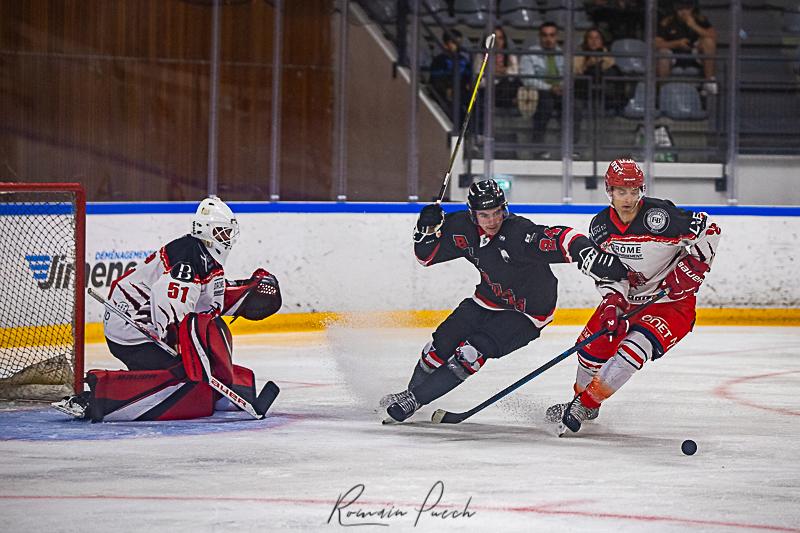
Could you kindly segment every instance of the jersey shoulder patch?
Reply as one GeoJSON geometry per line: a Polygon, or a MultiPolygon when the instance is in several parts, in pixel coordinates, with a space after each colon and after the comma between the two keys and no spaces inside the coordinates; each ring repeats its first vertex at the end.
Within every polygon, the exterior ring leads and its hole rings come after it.
{"type": "Polygon", "coordinates": [[[607,207],[592,218],[589,227],[589,237],[591,241],[598,245],[604,242],[609,237],[610,217],[610,207],[607,207]]]}
{"type": "Polygon", "coordinates": [[[697,236],[704,230],[706,217],[703,213],[697,213],[679,208],[672,201],[653,198],[646,198],[642,207],[642,223],[645,229],[652,234],[670,238],[697,236]]]}
{"type": "Polygon", "coordinates": [[[186,281],[193,279],[204,281],[223,272],[222,267],[206,249],[202,242],[198,239],[188,234],[165,245],[162,251],[162,258],[172,277],[177,280],[186,281]]]}

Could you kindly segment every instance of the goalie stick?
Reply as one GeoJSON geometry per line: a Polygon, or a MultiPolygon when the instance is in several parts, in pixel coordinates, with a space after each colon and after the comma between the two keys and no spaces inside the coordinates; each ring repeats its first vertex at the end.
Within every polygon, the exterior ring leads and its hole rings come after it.
{"type": "MultiPolygon", "coordinates": [[[[557,356],[525,376],[475,407],[467,411],[458,413],[451,412],[438,408],[432,415],[432,422],[437,423],[456,424],[465,420],[501,399],[563,360],[572,354],[601,336],[609,333],[608,328],[603,328],[557,356]]],[[[667,290],[661,290],[650,299],[621,317],[623,319],[628,319],[636,315],[655,302],[666,296],[667,290]]]]}
{"type": "MultiPolygon", "coordinates": [[[[215,390],[227,398],[235,405],[256,419],[263,419],[267,411],[276,398],[280,391],[279,387],[271,380],[266,383],[253,404],[232,390],[207,371],[208,377],[208,384],[215,390]]],[[[118,316],[152,342],[172,356],[179,359],[180,355],[170,346],[140,324],[136,322],[126,313],[117,308],[101,295],[89,287],[88,294],[103,305],[108,310],[118,316]]]]}

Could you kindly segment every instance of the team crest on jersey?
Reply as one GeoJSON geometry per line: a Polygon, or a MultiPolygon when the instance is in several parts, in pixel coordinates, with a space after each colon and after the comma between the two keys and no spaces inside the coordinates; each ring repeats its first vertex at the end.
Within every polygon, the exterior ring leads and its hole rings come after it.
{"type": "Polygon", "coordinates": [[[188,282],[194,280],[194,272],[190,263],[184,262],[178,262],[171,268],[170,273],[172,278],[181,281],[188,282]]]}
{"type": "Polygon", "coordinates": [[[644,216],[644,222],[646,227],[653,233],[657,234],[663,232],[669,224],[669,215],[664,209],[658,208],[652,208],[647,211],[644,216]]]}
{"type": "Polygon", "coordinates": [[[469,247],[469,243],[467,239],[464,235],[453,235],[453,241],[456,247],[460,249],[466,249],[469,247]]]}
{"type": "Polygon", "coordinates": [[[484,234],[480,236],[480,238],[479,247],[483,247],[489,244],[492,238],[485,234],[484,234]]]}

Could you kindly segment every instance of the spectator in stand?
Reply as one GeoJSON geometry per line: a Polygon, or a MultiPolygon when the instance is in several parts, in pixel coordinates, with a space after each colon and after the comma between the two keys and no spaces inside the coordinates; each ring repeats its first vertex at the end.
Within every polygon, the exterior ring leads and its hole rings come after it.
{"type": "Polygon", "coordinates": [[[625,38],[642,39],[644,31],[644,0],[584,0],[584,8],[591,21],[601,32],[608,43],[625,38]]]}
{"type": "Polygon", "coordinates": [[[459,101],[460,115],[458,122],[460,123],[465,113],[468,98],[467,94],[472,75],[470,58],[461,52],[460,46],[462,35],[458,30],[449,30],[444,37],[445,50],[433,58],[430,69],[430,83],[434,92],[444,104],[448,112],[452,112],[454,103],[454,93],[453,86],[454,78],[458,78],[459,88],[459,101]]]}
{"type": "MultiPolygon", "coordinates": [[[[713,56],[716,52],[717,37],[716,32],[707,18],[700,14],[693,0],[675,0],[672,13],[662,18],[659,22],[655,44],[660,54],[690,54],[697,53],[713,56]]],[[[659,77],[664,78],[669,76],[675,68],[687,69],[696,68],[702,71],[705,79],[704,89],[707,94],[717,94],[717,87],[715,77],[715,61],[713,57],[700,60],[692,57],[663,57],[658,59],[657,73],[659,77]]]]}
{"type": "Polygon", "coordinates": [[[608,53],[604,38],[599,28],[594,27],[587,30],[584,34],[580,50],[574,57],[573,64],[573,69],[576,76],[576,101],[580,100],[586,102],[591,96],[593,103],[592,108],[596,114],[603,102],[602,96],[605,92],[605,109],[617,110],[624,106],[623,85],[619,82],[603,82],[604,76],[620,76],[621,72],[615,63],[615,59],[610,55],[581,55],[580,52],[597,53],[608,53]]]}
{"type": "MultiPolygon", "coordinates": [[[[538,89],[538,104],[533,117],[533,131],[532,140],[533,144],[540,144],[544,143],[547,124],[556,112],[561,110],[563,90],[561,84],[564,68],[564,57],[558,44],[558,28],[554,22],[544,22],[539,29],[539,45],[532,46],[529,52],[520,59],[520,74],[524,85],[538,89]]],[[[575,106],[573,116],[575,125],[574,130],[574,138],[576,143],[579,134],[580,112],[580,106],[575,106]]],[[[538,159],[550,159],[552,155],[548,150],[538,153],[538,159]]]]}

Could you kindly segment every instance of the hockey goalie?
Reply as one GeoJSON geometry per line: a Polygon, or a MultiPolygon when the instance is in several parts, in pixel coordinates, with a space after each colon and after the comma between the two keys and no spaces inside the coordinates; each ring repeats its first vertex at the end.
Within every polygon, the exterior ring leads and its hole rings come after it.
{"type": "Polygon", "coordinates": [[[191,233],[171,241],[113,282],[109,294],[109,303],[132,319],[127,321],[107,310],[104,315],[104,333],[109,350],[129,370],[90,370],[85,378],[90,390],[52,404],[58,410],[76,418],[88,418],[94,421],[167,420],[188,419],[211,416],[215,409],[235,409],[231,403],[212,389],[208,383],[211,376],[251,403],[256,397],[253,371],[232,362],[232,335],[221,315],[261,320],[277,312],[282,304],[279,285],[276,277],[260,267],[248,279],[229,281],[224,278],[224,264],[239,235],[238,223],[231,209],[217,197],[212,196],[201,201],[193,218],[191,233]],[[177,358],[139,331],[142,327],[164,342],[178,354],[177,358]]]}

